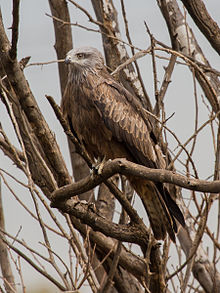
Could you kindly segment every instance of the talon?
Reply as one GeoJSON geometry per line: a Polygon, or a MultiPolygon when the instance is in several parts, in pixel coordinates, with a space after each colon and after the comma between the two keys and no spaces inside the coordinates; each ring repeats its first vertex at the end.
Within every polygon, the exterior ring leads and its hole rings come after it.
{"type": "Polygon", "coordinates": [[[93,174],[98,174],[99,176],[102,172],[104,165],[106,161],[106,157],[105,156],[101,159],[99,156],[96,163],[96,165],[95,163],[92,167],[92,170],[93,174]]]}

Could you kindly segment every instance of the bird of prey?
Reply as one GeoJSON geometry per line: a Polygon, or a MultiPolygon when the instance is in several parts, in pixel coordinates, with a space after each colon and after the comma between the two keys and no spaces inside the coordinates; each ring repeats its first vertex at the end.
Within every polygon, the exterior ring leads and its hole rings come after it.
{"type": "MultiPolygon", "coordinates": [[[[165,164],[159,158],[162,153],[151,130],[150,124],[143,112],[143,108],[137,99],[108,73],[107,69],[104,64],[104,59],[102,55],[96,48],[88,47],[82,47],[68,52],[65,61],[68,65],[68,80],[64,95],[61,102],[61,107],[65,117],[69,121],[71,129],[77,137],[84,145],[92,158],[104,158],[106,159],[125,158],[130,161],[152,168],[165,168],[165,164]]],[[[176,203],[171,197],[167,189],[163,184],[145,180],[132,176],[128,176],[128,180],[140,197],[148,214],[149,219],[155,238],[159,240],[164,239],[167,233],[174,242],[177,229],[175,218],[184,226],[184,218],[179,208],[176,203]]]]}

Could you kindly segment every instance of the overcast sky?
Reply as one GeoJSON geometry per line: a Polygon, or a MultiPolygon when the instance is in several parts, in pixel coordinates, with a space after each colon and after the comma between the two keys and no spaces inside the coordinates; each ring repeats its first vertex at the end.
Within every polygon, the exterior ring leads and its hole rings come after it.
{"type": "MultiPolygon", "coordinates": [[[[30,62],[44,62],[57,59],[53,46],[55,42],[52,20],[45,13],[50,14],[49,4],[44,0],[21,0],[18,52],[19,59],[27,56],[31,56],[30,62]]],[[[170,120],[168,124],[183,142],[193,133],[195,108],[194,103],[192,78],[189,72],[184,66],[178,65],[172,77],[172,81],[165,99],[167,115],[175,114],[170,120]]],[[[25,69],[25,74],[40,108],[51,128],[55,134],[65,158],[67,166],[71,171],[66,139],[46,100],[44,95],[52,95],[59,104],[60,102],[60,91],[57,68],[56,64],[41,66],[31,66],[25,69]]],[[[149,39],[145,32],[144,21],[146,21],[151,31],[157,39],[169,45],[169,37],[165,23],[157,6],[156,1],[148,0],[146,6],[146,0],[139,0],[135,1],[125,1],[130,31],[134,45],[145,50],[149,45],[149,39]]],[[[3,197],[7,229],[11,234],[15,235],[21,226],[20,238],[23,238],[34,247],[40,248],[38,242],[43,239],[36,222],[31,220],[10,194],[3,184],[3,197]]],[[[198,147],[195,153],[194,160],[198,165],[199,175],[204,179],[213,173],[214,161],[212,142],[210,131],[204,131],[198,137],[198,147]]],[[[75,47],[84,46],[92,46],[102,50],[100,35],[73,27],[73,41],[75,47]]],[[[219,70],[219,57],[199,31],[195,28],[189,16],[188,21],[192,25],[198,41],[211,64],[219,70]]],[[[147,56],[139,61],[147,91],[153,99],[153,85],[151,61],[151,57],[147,56]]],[[[19,147],[12,128],[2,103],[0,105],[0,120],[5,130],[14,144],[19,147]]],[[[5,28],[9,28],[12,23],[12,1],[6,0],[0,0],[5,28]]],[[[69,4],[72,21],[95,28],[80,11],[69,4]]],[[[23,267],[25,279],[29,290],[38,280],[39,274],[33,273],[29,266],[24,264],[23,267]]],[[[204,1],[213,18],[220,24],[219,0],[204,1]]],[[[9,171],[17,177],[22,178],[21,174],[0,151],[0,167],[9,171]]],[[[8,180],[19,197],[27,203],[29,207],[34,207],[27,193],[17,184],[13,180],[8,180]]],[[[199,123],[206,121],[209,114],[201,98],[202,92],[198,86],[199,110],[199,123]]],[[[94,16],[89,0],[79,1],[94,16]]],[[[163,76],[163,66],[166,62],[158,61],[159,78],[163,76]]],[[[63,243],[56,239],[59,248],[59,252],[65,259],[63,243]]],[[[122,35],[125,40],[124,28],[121,15],[119,14],[122,35]]],[[[170,138],[169,147],[173,150],[177,144],[174,140],[170,138]]],[[[183,167],[178,164],[178,171],[183,172],[183,167]]],[[[115,1],[115,5],[120,8],[120,1],[115,1]]],[[[10,39],[10,29],[6,30],[10,39]]]]}

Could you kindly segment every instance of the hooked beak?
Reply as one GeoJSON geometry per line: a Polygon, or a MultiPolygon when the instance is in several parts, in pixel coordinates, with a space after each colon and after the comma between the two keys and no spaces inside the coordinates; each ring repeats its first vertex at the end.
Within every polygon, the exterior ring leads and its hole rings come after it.
{"type": "Polygon", "coordinates": [[[70,64],[71,62],[71,57],[70,56],[66,56],[65,61],[66,64],[70,64]]]}

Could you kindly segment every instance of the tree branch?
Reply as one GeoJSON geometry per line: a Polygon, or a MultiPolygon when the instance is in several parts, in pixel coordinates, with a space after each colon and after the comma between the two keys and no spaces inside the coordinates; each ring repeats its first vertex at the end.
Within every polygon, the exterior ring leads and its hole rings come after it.
{"type": "Polygon", "coordinates": [[[10,45],[5,32],[3,24],[1,14],[0,16],[0,55],[3,66],[8,78],[10,85],[13,86],[13,89],[16,94],[16,97],[25,113],[26,117],[33,128],[32,129],[38,139],[39,143],[42,147],[44,153],[47,158],[51,171],[56,178],[59,186],[62,186],[72,181],[70,177],[58,145],[43,116],[29,87],[29,86],[17,60],[12,60],[9,55],[10,45]]]}
{"type": "Polygon", "coordinates": [[[217,23],[212,19],[207,10],[203,1],[201,0],[181,0],[189,13],[196,24],[200,30],[204,35],[218,54],[220,55],[220,28],[219,28],[217,23]]]}
{"type": "MultiPolygon", "coordinates": [[[[64,26],[59,23],[53,18],[53,22],[55,34],[55,43],[54,47],[56,51],[57,57],[57,59],[64,59],[67,52],[71,50],[73,46],[72,39],[71,27],[70,24],[64,26]]],[[[70,17],[67,5],[67,2],[64,0],[59,1],[55,0],[49,0],[50,9],[53,16],[54,17],[61,18],[67,23],[70,23],[70,17]]],[[[60,62],[62,63],[58,63],[59,74],[61,90],[62,95],[63,95],[65,88],[68,74],[67,67],[64,63],[60,62]]]]}
{"type": "Polygon", "coordinates": [[[19,28],[18,30],[19,22],[19,8],[20,0],[13,0],[13,13],[12,11],[13,16],[12,33],[12,37],[11,48],[9,52],[9,54],[12,60],[15,60],[17,56],[17,46],[18,38],[19,28]]]}
{"type": "Polygon", "coordinates": [[[124,175],[130,175],[140,177],[144,179],[149,180],[156,182],[167,183],[174,184],[179,186],[190,190],[194,190],[203,192],[218,193],[220,192],[220,180],[212,181],[212,182],[204,180],[195,179],[191,179],[182,175],[174,173],[174,172],[162,169],[154,169],[150,168],[130,162],[125,159],[121,158],[106,162],[103,167],[101,174],[94,174],[90,175],[83,179],[75,183],[70,184],[62,187],[53,192],[52,197],[52,202],[63,200],[70,198],[75,195],[82,193],[95,187],[109,178],[118,173],[124,175]]]}
{"type": "Polygon", "coordinates": [[[5,239],[2,239],[5,244],[14,251],[20,256],[28,263],[37,271],[44,276],[49,280],[62,291],[64,291],[67,289],[62,285],[54,278],[44,270],[39,267],[41,266],[39,266],[32,261],[29,257],[17,248],[10,243],[10,242],[5,239]]]}
{"type": "MultiPolygon", "coordinates": [[[[14,278],[12,271],[10,262],[8,252],[7,246],[3,240],[4,237],[5,239],[5,235],[0,231],[0,266],[4,282],[5,288],[8,293],[12,293],[16,292],[16,290],[14,278]]],[[[0,229],[4,231],[5,229],[4,215],[2,203],[2,196],[1,192],[2,190],[1,181],[1,177],[0,180],[0,229]]]]}
{"type": "MultiPolygon", "coordinates": [[[[177,51],[181,52],[186,56],[191,52],[192,56],[188,56],[203,64],[206,66],[211,67],[208,61],[202,51],[191,29],[187,23],[186,23],[183,15],[177,4],[176,0],[171,0],[168,5],[165,1],[160,1],[156,0],[166,21],[168,28],[173,49],[177,51]]],[[[193,66],[195,69],[195,75],[212,107],[215,112],[219,112],[219,103],[215,95],[219,95],[219,89],[220,85],[218,77],[215,73],[205,71],[205,69],[203,74],[199,71],[193,66]],[[214,91],[217,94],[213,95],[214,91]],[[206,78],[203,78],[205,74],[206,78]],[[210,81],[207,83],[207,79],[210,81]]],[[[202,68],[201,66],[198,67],[202,68]]]]}
{"type": "Polygon", "coordinates": [[[146,247],[148,242],[148,236],[147,229],[144,224],[140,225],[124,225],[116,224],[99,215],[95,209],[95,205],[90,203],[78,200],[76,197],[66,201],[58,202],[54,203],[53,206],[72,216],[74,216],[79,219],[80,219],[82,223],[86,224],[92,227],[93,231],[97,231],[101,232],[107,236],[122,241],[126,242],[135,243],[143,247],[146,247]]]}

